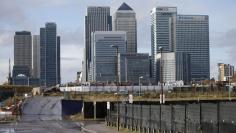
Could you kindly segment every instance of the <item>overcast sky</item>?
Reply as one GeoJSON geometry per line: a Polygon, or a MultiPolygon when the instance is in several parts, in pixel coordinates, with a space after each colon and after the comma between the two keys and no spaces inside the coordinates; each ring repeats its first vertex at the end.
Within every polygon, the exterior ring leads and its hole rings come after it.
{"type": "Polygon", "coordinates": [[[236,2],[235,0],[1,0],[0,7],[0,83],[6,81],[8,70],[8,60],[10,57],[13,62],[13,43],[14,32],[17,31],[27,30],[32,32],[32,34],[39,34],[39,28],[44,26],[45,22],[56,22],[57,24],[58,33],[61,37],[61,70],[62,82],[74,81],[76,78],[76,72],[81,71],[82,65],[81,66],[84,44],[84,17],[86,14],[86,10],[87,6],[110,6],[112,15],[123,2],[125,2],[133,8],[136,13],[138,24],[138,51],[141,52],[150,53],[151,48],[150,35],[150,13],[151,9],[157,6],[176,6],[178,9],[178,14],[196,14],[209,15],[210,21],[210,42],[211,76],[217,76],[217,63],[220,62],[236,65],[236,15],[235,17],[236,10],[235,6],[236,2]]]}

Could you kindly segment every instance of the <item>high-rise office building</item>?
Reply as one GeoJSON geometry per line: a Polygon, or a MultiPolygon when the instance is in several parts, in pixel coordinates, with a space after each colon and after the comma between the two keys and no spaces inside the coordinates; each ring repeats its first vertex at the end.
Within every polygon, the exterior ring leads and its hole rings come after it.
{"type": "Polygon", "coordinates": [[[137,25],[136,14],[130,6],[125,3],[123,3],[118,9],[115,13],[114,15],[113,26],[113,30],[120,31],[126,31],[127,37],[127,53],[137,53],[137,25]]]}
{"type": "Polygon", "coordinates": [[[177,81],[181,81],[181,79],[184,83],[188,84],[191,80],[191,62],[190,55],[188,53],[180,52],[175,52],[176,68],[176,79],[177,81]]]}
{"type": "Polygon", "coordinates": [[[154,60],[156,55],[159,53],[160,53],[159,47],[161,47],[163,48],[163,52],[173,52],[176,44],[176,24],[177,8],[175,7],[155,7],[151,12],[151,46],[152,66],[152,77],[153,79],[157,79],[158,75],[157,74],[157,64],[156,60],[154,60]]]}
{"type": "Polygon", "coordinates": [[[181,79],[185,81],[192,80],[198,81],[200,80],[209,79],[210,74],[209,51],[209,17],[206,15],[177,15],[177,7],[156,7],[151,12],[152,22],[151,27],[152,49],[152,75],[155,80],[157,76],[157,66],[154,59],[155,55],[159,53],[159,47],[163,47],[163,52],[176,52],[176,79],[179,80],[181,79]],[[184,73],[180,72],[184,70],[189,70],[191,74],[184,73]],[[181,59],[183,63],[189,63],[187,64],[180,64],[181,59]]]}
{"type": "Polygon", "coordinates": [[[129,53],[121,55],[121,60],[119,61],[124,62],[120,64],[124,65],[124,67],[120,67],[125,70],[125,82],[136,84],[138,84],[140,79],[139,78],[141,77],[142,82],[149,83],[150,81],[150,73],[149,66],[150,68],[149,54],[141,53],[132,53],[128,54],[129,53]]]}
{"type": "Polygon", "coordinates": [[[32,74],[34,78],[40,78],[40,36],[38,35],[33,35],[33,44],[32,42],[33,46],[33,55],[32,53],[33,57],[33,70],[32,74]]]}
{"type": "MultiPolygon", "coordinates": [[[[122,81],[124,76],[122,76],[124,72],[122,68],[120,67],[117,68],[117,61],[116,48],[112,47],[112,45],[118,47],[119,54],[125,54],[126,52],[126,33],[123,31],[95,31],[92,36],[92,47],[91,51],[92,55],[91,59],[92,59],[90,66],[91,76],[89,79],[94,82],[101,82],[116,81],[116,69],[118,69],[119,77],[121,78],[118,80],[122,81]]],[[[119,66],[123,66],[120,63],[120,61],[118,61],[119,66]]],[[[120,56],[118,56],[119,60],[120,60],[120,56]]]]}
{"type": "Polygon", "coordinates": [[[220,81],[229,81],[234,75],[234,66],[230,65],[231,64],[218,63],[218,74],[219,72],[218,79],[220,81]]]}
{"type": "Polygon", "coordinates": [[[85,76],[86,81],[88,80],[89,66],[91,59],[91,33],[97,31],[111,31],[112,29],[112,18],[110,15],[110,7],[88,7],[87,10],[87,16],[85,16],[85,43],[86,55],[85,59],[86,59],[84,62],[86,66],[84,72],[85,70],[86,75],[82,75],[85,76]]]}
{"type": "Polygon", "coordinates": [[[57,27],[55,23],[46,23],[46,24],[44,28],[40,28],[40,73],[41,85],[44,86],[54,86],[58,84],[60,84],[61,80],[60,75],[60,38],[61,37],[57,36],[57,27]]]}
{"type": "Polygon", "coordinates": [[[31,76],[32,66],[32,39],[31,32],[26,31],[22,31],[20,32],[16,32],[14,38],[14,65],[15,67],[13,69],[13,73],[22,74],[26,75],[27,74],[27,76],[31,76]],[[27,73],[23,73],[15,72],[18,70],[14,69],[17,67],[21,67],[20,68],[24,67],[23,69],[25,70],[26,68],[29,72],[29,74],[27,73]]]}
{"type": "Polygon", "coordinates": [[[12,78],[12,84],[15,85],[24,85],[39,86],[39,79],[33,77],[34,74],[32,70],[32,39],[31,32],[25,31],[21,31],[23,32],[16,32],[14,38],[14,62],[12,78]]]}
{"type": "Polygon", "coordinates": [[[160,76],[162,71],[162,76],[163,82],[175,82],[176,80],[176,64],[175,53],[173,52],[169,52],[167,53],[160,53],[155,56],[155,59],[157,63],[157,80],[160,81],[160,76]],[[160,70],[160,66],[162,66],[162,70],[160,70]]]}
{"type": "Polygon", "coordinates": [[[175,50],[177,52],[184,52],[189,54],[191,59],[191,79],[197,81],[202,80],[209,79],[210,75],[210,71],[209,50],[209,17],[206,15],[178,15],[177,18],[177,29],[176,27],[177,42],[175,50]]]}

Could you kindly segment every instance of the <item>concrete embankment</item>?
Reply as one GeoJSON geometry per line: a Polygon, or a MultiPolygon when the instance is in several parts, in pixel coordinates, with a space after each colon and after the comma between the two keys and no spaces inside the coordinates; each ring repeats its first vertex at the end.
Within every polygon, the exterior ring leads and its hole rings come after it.
{"type": "Polygon", "coordinates": [[[62,97],[46,97],[39,96],[35,97],[29,98],[24,101],[22,105],[22,117],[27,117],[27,119],[34,119],[34,117],[37,117],[42,120],[61,120],[62,110],[62,106],[61,101],[62,97]],[[30,116],[32,117],[29,117],[30,116]]]}

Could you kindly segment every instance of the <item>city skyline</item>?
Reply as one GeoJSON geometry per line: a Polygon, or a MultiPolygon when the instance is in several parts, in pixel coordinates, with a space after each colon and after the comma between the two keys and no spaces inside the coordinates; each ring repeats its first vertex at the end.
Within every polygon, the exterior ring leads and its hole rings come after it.
{"type": "MultiPolygon", "coordinates": [[[[219,2],[215,5],[211,4],[216,1],[206,1],[208,2],[202,1],[195,2],[191,1],[184,1],[180,2],[174,1],[157,1],[159,2],[150,1],[145,7],[141,7],[146,9],[141,12],[138,10],[144,1],[134,3],[131,1],[110,1],[104,0],[98,2],[86,1],[76,2],[68,1],[53,1],[46,5],[35,2],[39,7],[35,9],[32,8],[36,4],[26,0],[24,2],[28,4],[32,4],[31,7],[33,13],[40,14],[37,18],[26,14],[23,8],[23,4],[19,4],[22,6],[17,6],[17,0],[16,5],[11,2],[3,1],[2,7],[0,9],[1,12],[7,12],[8,16],[0,15],[1,19],[0,28],[1,33],[0,34],[0,58],[1,62],[0,67],[1,68],[0,73],[1,74],[0,83],[6,81],[8,70],[8,59],[13,60],[13,37],[15,31],[24,30],[32,31],[33,34],[39,33],[38,28],[46,22],[52,21],[57,23],[58,31],[62,38],[61,42],[63,51],[61,51],[62,57],[62,78],[63,82],[74,81],[76,78],[76,72],[82,70],[82,65],[84,42],[84,18],[87,6],[110,6],[111,10],[111,15],[113,15],[117,8],[124,2],[125,2],[133,8],[136,13],[138,32],[138,51],[143,53],[147,52],[150,54],[151,45],[150,16],[150,12],[153,7],[160,6],[174,6],[178,8],[178,14],[205,14],[210,16],[210,42],[211,64],[211,75],[214,75],[217,79],[217,63],[220,62],[229,63],[235,65],[233,61],[234,54],[231,50],[235,47],[233,45],[236,41],[234,35],[236,35],[236,26],[232,24],[236,22],[235,18],[227,16],[228,11],[233,11],[236,9],[225,8],[231,6],[233,1],[219,2]],[[8,10],[4,10],[6,7],[11,9],[16,8],[14,13],[8,13],[8,10]],[[55,12],[57,8],[62,8],[67,12],[60,14],[62,12],[55,12]],[[68,19],[63,20],[56,15],[62,15],[68,19]],[[46,8],[47,15],[43,14],[46,12],[39,12],[46,8]],[[221,9],[221,12],[216,13],[218,8],[221,9]],[[52,7],[53,11],[48,9],[52,7]],[[75,13],[76,10],[81,13],[75,13]],[[69,9],[71,5],[73,9],[69,9]],[[24,19],[21,24],[21,19],[24,19]],[[188,5],[190,7],[184,7],[188,5]],[[192,7],[196,6],[196,8],[192,7]]],[[[43,4],[43,0],[39,0],[41,1],[43,4]]]]}

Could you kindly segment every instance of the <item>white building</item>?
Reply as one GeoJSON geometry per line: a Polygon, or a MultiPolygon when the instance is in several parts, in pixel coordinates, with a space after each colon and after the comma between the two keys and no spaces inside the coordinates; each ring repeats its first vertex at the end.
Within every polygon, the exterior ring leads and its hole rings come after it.
{"type": "Polygon", "coordinates": [[[164,82],[172,82],[176,81],[176,67],[175,54],[174,52],[170,52],[168,53],[162,53],[156,54],[155,58],[157,65],[156,63],[157,69],[157,78],[159,82],[160,80],[160,73],[161,75],[160,68],[160,61],[162,65],[163,81],[164,82]],[[162,54],[162,59],[161,57],[162,54]]]}

